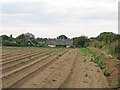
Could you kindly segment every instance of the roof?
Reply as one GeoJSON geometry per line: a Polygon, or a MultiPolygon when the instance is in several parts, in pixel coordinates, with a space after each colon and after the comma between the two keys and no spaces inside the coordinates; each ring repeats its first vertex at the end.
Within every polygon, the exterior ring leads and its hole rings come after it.
{"type": "Polygon", "coordinates": [[[31,43],[30,44],[34,46],[33,42],[30,40],[27,41],[31,43]]]}
{"type": "Polygon", "coordinates": [[[73,39],[48,39],[47,41],[46,39],[46,44],[51,45],[61,44],[65,44],[69,46],[72,46],[73,44],[73,39]]]}

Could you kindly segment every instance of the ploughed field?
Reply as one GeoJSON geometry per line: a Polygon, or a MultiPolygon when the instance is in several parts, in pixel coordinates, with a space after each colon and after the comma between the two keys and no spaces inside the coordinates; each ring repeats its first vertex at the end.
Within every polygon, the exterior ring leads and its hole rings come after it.
{"type": "Polygon", "coordinates": [[[30,48],[10,47],[3,47],[2,52],[2,64],[1,62],[2,68],[2,77],[1,75],[2,81],[2,87],[5,88],[109,88],[109,85],[107,80],[99,66],[95,63],[90,60],[94,60],[94,59],[87,49],[82,49],[62,48],[30,48]]]}

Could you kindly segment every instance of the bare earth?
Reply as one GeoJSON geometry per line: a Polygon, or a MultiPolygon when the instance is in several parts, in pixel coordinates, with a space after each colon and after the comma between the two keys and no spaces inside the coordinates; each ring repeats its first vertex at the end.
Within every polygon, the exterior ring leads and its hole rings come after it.
{"type": "MultiPolygon", "coordinates": [[[[102,71],[98,66],[98,65],[93,62],[91,62],[91,56],[81,56],[81,50],[79,49],[68,49],[60,50],[62,49],[57,50],[49,49],[48,52],[52,51],[52,53],[50,54],[45,54],[46,49],[45,51],[44,49],[42,54],[44,54],[42,57],[41,54],[37,56],[37,58],[34,58],[35,56],[30,55],[33,60],[31,59],[30,58],[30,62],[27,56],[23,59],[21,59],[27,62],[25,64],[21,64],[19,61],[22,61],[20,60],[17,61],[19,62],[14,63],[9,63],[9,67],[7,67],[7,63],[4,67],[4,73],[2,77],[3,83],[3,88],[8,88],[6,87],[13,88],[109,88],[109,85],[107,80],[102,71]],[[8,68],[9,70],[5,70],[5,68],[8,68]],[[10,69],[10,65],[13,68],[11,69],[10,69]],[[17,66],[14,66],[15,65],[17,66]]],[[[42,50],[37,50],[37,53],[41,52],[42,50]]],[[[6,54],[6,49],[4,50],[5,54],[6,54]]],[[[26,53],[25,52],[21,52],[24,54],[26,53]]],[[[16,56],[11,56],[14,57],[18,57],[16,56]]],[[[13,61],[10,58],[11,62],[13,61]]],[[[4,61],[4,62],[8,62],[9,61],[4,61]]],[[[26,52],[27,54],[29,50],[26,52]]],[[[21,53],[19,52],[15,51],[18,53],[21,53]]],[[[29,49],[31,50],[33,50],[34,49],[29,49]]],[[[5,58],[3,59],[5,60],[5,58]]]]}

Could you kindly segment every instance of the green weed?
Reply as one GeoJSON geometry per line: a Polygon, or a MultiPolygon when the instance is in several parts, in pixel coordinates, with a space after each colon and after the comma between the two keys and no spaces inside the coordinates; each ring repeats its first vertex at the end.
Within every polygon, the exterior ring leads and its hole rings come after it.
{"type": "Polygon", "coordinates": [[[99,68],[98,70],[97,68],[97,72],[100,72],[99,68]]]}
{"type": "Polygon", "coordinates": [[[72,65],[73,66],[75,66],[76,62],[74,61],[72,65]]]}
{"type": "Polygon", "coordinates": [[[85,63],[86,61],[86,60],[85,58],[84,60],[81,61],[85,63]]]}
{"type": "Polygon", "coordinates": [[[106,70],[103,70],[105,76],[110,76],[110,72],[109,74],[106,70]]]}
{"type": "Polygon", "coordinates": [[[18,76],[18,74],[14,74],[12,77],[14,78],[18,76]]]}
{"type": "Polygon", "coordinates": [[[85,74],[85,77],[88,77],[88,74],[85,74]]]}
{"type": "Polygon", "coordinates": [[[32,82],[31,85],[38,85],[34,82],[32,82]]]}
{"type": "Polygon", "coordinates": [[[49,80],[50,79],[46,78],[42,81],[45,82],[49,82],[49,80]]]}
{"type": "Polygon", "coordinates": [[[48,69],[55,69],[55,67],[51,67],[48,69]]]}
{"type": "Polygon", "coordinates": [[[23,64],[27,63],[25,61],[21,61],[22,65],[23,64]]]}

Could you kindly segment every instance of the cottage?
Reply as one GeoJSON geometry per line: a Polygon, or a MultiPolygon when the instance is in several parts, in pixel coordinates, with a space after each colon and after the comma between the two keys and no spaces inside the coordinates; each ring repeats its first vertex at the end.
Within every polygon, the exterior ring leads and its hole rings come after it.
{"type": "Polygon", "coordinates": [[[49,47],[56,47],[56,45],[61,44],[63,44],[67,46],[65,47],[69,47],[73,46],[73,40],[71,39],[49,39],[47,40],[46,41],[46,45],[47,43],[49,47]]]}

